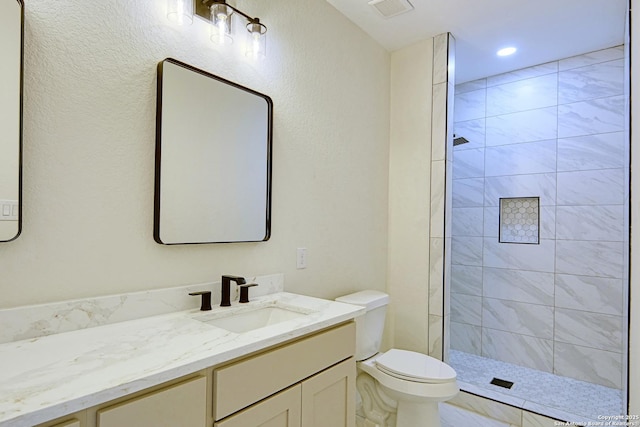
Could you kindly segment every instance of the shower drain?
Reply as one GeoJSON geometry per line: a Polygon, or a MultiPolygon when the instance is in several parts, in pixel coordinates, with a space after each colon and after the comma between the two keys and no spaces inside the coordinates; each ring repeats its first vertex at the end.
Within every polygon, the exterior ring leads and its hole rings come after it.
{"type": "Polygon", "coordinates": [[[491,381],[490,383],[504,388],[510,389],[514,384],[513,382],[497,378],[494,377],[491,381]]]}

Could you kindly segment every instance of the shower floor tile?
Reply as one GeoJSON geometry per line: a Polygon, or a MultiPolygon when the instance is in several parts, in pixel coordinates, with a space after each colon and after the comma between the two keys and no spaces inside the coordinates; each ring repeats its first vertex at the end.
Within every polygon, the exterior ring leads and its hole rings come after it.
{"type": "Polygon", "coordinates": [[[565,421],[578,422],[598,421],[599,416],[624,414],[623,403],[623,394],[621,390],[606,387],[524,367],[450,349],[449,356],[449,364],[456,370],[461,389],[465,391],[565,421]],[[513,382],[513,386],[509,389],[490,384],[493,377],[513,382]]]}

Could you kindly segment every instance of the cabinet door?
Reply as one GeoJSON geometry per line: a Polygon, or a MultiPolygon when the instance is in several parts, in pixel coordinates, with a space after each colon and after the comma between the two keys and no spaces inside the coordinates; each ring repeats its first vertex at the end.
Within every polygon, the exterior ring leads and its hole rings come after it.
{"type": "Polygon", "coordinates": [[[122,427],[126,426],[145,427],[205,427],[206,423],[207,381],[205,377],[198,377],[193,379],[104,409],[100,409],[97,416],[99,427],[122,427]]]}
{"type": "Polygon", "coordinates": [[[349,359],[310,378],[302,383],[302,427],[355,427],[355,384],[356,368],[354,358],[349,359]]]}
{"type": "Polygon", "coordinates": [[[213,427],[300,427],[300,410],[301,386],[298,384],[287,389],[273,396],[253,405],[246,409],[215,423],[213,427]]]}

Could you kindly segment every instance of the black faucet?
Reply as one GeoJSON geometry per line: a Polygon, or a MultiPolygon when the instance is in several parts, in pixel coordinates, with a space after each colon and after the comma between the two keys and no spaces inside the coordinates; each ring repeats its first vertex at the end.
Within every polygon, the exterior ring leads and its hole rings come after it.
{"type": "Polygon", "coordinates": [[[237,285],[242,285],[246,283],[245,278],[241,277],[229,275],[222,275],[221,296],[221,302],[220,306],[224,307],[231,306],[230,295],[231,281],[235,281],[237,285]]]}

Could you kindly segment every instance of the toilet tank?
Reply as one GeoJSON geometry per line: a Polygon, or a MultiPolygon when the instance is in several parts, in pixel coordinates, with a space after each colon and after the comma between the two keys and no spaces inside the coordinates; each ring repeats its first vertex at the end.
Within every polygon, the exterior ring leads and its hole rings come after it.
{"type": "Polygon", "coordinates": [[[366,312],[355,319],[356,323],[356,360],[360,361],[368,358],[379,352],[383,335],[386,310],[389,300],[388,294],[379,291],[371,290],[365,290],[336,298],[336,301],[365,307],[366,312]]]}

